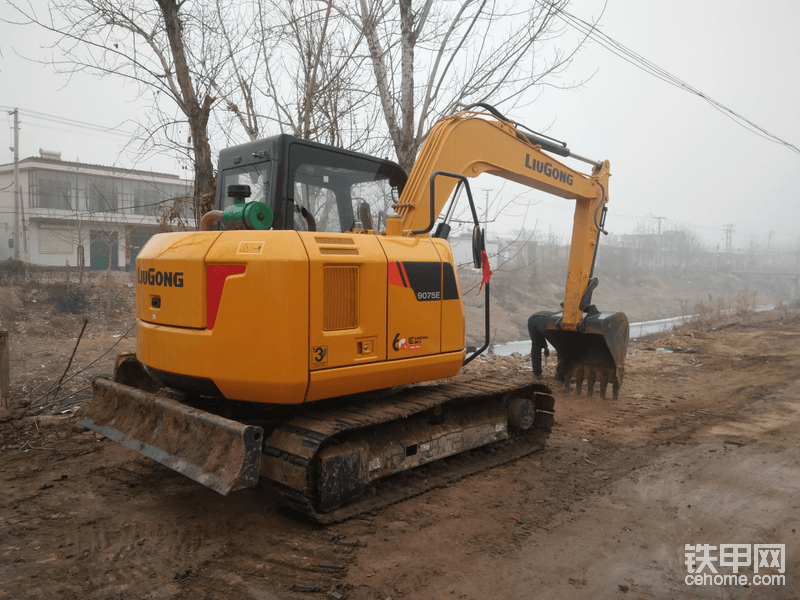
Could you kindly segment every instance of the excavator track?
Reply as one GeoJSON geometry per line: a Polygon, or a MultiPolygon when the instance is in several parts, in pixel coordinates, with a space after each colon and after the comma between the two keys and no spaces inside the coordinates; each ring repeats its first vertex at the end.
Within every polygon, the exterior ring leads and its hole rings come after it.
{"type": "Polygon", "coordinates": [[[553,398],[548,387],[532,382],[529,376],[504,377],[492,376],[467,382],[412,387],[390,397],[361,399],[341,408],[306,413],[282,423],[264,442],[260,471],[261,478],[282,503],[320,523],[327,524],[339,522],[453,483],[467,476],[529,455],[544,445],[553,422],[553,398]]]}

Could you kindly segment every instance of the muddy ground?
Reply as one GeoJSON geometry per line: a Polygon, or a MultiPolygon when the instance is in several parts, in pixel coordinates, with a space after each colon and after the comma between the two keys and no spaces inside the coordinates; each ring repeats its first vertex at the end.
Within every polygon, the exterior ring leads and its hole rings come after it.
{"type": "MultiPolygon", "coordinates": [[[[17,367],[14,412],[0,417],[0,599],[202,599],[349,598],[353,599],[618,598],[797,598],[800,590],[800,424],[800,313],[791,307],[714,326],[714,331],[686,330],[636,344],[628,353],[626,381],[618,402],[556,392],[556,424],[545,449],[532,456],[334,527],[319,527],[278,507],[259,489],[239,491],[226,498],[71,423],[68,414],[34,422],[28,407],[59,377],[78,337],[19,336],[12,345],[12,364],[17,367]],[[785,544],[785,585],[755,586],[753,566],[741,568],[750,585],[686,585],[685,544],[727,544],[785,544]]],[[[125,320],[110,318],[102,328],[87,329],[77,357],[81,370],[70,389],[80,389],[94,372],[108,371],[112,354],[128,345],[125,320]],[[88,368],[83,367],[119,341],[114,351],[88,368]]],[[[520,369],[525,363],[495,359],[477,366],[482,370],[520,369]]],[[[37,405],[69,406],[50,392],[37,405]]],[[[758,574],[778,575],[778,567],[762,567],[758,574]]],[[[732,575],[732,567],[718,567],[718,573],[732,575]]],[[[557,386],[546,372],[545,382],[557,386]]]]}

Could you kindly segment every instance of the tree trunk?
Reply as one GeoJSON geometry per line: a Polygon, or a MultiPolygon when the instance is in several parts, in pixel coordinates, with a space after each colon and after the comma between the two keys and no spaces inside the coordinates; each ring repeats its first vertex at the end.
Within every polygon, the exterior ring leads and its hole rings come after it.
{"type": "Polygon", "coordinates": [[[79,284],[83,284],[85,267],[85,252],[82,240],[79,235],[79,244],[77,250],[78,256],[79,278],[79,284]]]}
{"type": "Polygon", "coordinates": [[[183,27],[179,14],[180,4],[175,0],[157,0],[162,13],[174,63],[175,74],[180,90],[179,106],[188,120],[190,130],[195,172],[195,210],[198,218],[213,208],[215,183],[213,166],[207,128],[211,109],[216,98],[206,95],[201,103],[196,94],[187,61],[183,38],[183,27]]]}
{"type": "Polygon", "coordinates": [[[116,245],[112,244],[109,240],[108,247],[108,262],[106,282],[107,284],[107,290],[106,313],[110,315],[112,308],[112,293],[111,276],[112,254],[113,250],[117,250],[111,247],[116,245]]]}
{"type": "Polygon", "coordinates": [[[401,24],[401,87],[400,110],[401,121],[399,143],[395,143],[399,163],[406,172],[410,172],[416,157],[417,146],[414,131],[414,114],[415,110],[414,101],[414,61],[416,38],[414,27],[414,15],[412,9],[411,0],[400,0],[399,5],[401,24]]]}

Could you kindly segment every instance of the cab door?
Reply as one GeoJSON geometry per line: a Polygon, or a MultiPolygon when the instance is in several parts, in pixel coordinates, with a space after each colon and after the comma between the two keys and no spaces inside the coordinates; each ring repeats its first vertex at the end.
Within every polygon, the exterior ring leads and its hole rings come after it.
{"type": "Polygon", "coordinates": [[[386,237],[379,239],[387,258],[386,275],[387,287],[386,354],[389,361],[441,353],[442,263],[438,253],[429,239],[410,237],[386,237]]]}

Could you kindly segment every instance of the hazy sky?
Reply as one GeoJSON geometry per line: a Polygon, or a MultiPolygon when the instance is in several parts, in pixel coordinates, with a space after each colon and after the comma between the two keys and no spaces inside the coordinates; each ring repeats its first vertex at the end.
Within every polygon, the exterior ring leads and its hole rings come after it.
{"type": "MultiPolygon", "coordinates": [[[[548,88],[532,104],[508,116],[563,140],[579,155],[611,161],[610,201],[607,228],[614,233],[628,233],[648,214],[664,218],[663,225],[682,224],[694,229],[711,245],[724,245],[724,225],[734,224],[733,247],[746,248],[755,237],[764,247],[772,231],[772,246],[800,247],[800,154],[748,131],[701,98],[660,81],[589,40],[561,81],[566,84],[592,77],[580,89],[565,91],[548,88]]],[[[685,82],[795,146],[800,146],[800,21],[800,2],[789,0],[746,2],[742,0],[608,0],[600,26],[602,32],[685,82]]],[[[21,157],[37,155],[39,148],[61,150],[63,159],[104,164],[115,163],[122,137],[90,132],[24,115],[24,111],[35,111],[106,126],[122,125],[128,131],[142,106],[132,100],[136,91],[110,79],[102,81],[83,76],[68,82],[47,68],[28,63],[16,55],[43,56],[45,40],[37,30],[0,24],[0,106],[22,108],[21,157]]],[[[538,203],[529,210],[525,227],[553,228],[565,234],[571,224],[572,203],[536,193],[525,196],[538,203]]],[[[569,11],[586,21],[599,16],[604,4],[598,0],[576,0],[569,11]]],[[[187,175],[174,160],[151,160],[137,166],[187,175]]],[[[0,142],[0,163],[12,162],[12,132],[10,115],[5,136],[0,142]]],[[[483,198],[483,189],[501,190],[499,180],[482,178],[475,184],[476,196],[483,198]]],[[[519,220],[499,221],[498,228],[519,226],[519,220]]],[[[507,185],[499,195],[510,198],[515,192],[507,185]]],[[[124,154],[116,164],[132,166],[124,154]]]]}

